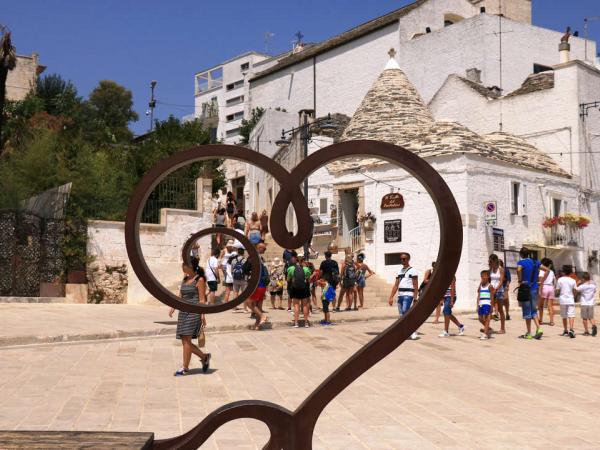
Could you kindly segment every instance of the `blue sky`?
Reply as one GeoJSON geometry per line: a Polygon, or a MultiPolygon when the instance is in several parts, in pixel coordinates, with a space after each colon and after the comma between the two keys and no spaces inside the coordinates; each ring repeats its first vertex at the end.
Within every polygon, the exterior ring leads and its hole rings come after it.
{"type": "MultiPolygon", "coordinates": [[[[269,52],[275,54],[289,49],[297,31],[301,30],[307,42],[318,42],[411,2],[407,0],[378,0],[372,3],[361,0],[306,0],[300,1],[274,0],[248,1],[230,0],[221,2],[140,0],[1,0],[0,23],[8,25],[13,33],[13,40],[19,54],[40,53],[41,63],[48,67],[46,73],[58,73],[75,84],[81,95],[87,95],[102,78],[115,80],[133,91],[136,109],[141,120],[131,125],[135,133],[143,133],[150,126],[145,114],[149,95],[149,81],[158,80],[156,96],[159,103],[155,114],[160,120],[171,114],[180,117],[193,112],[193,76],[197,72],[248,50],[265,51],[264,35],[267,31],[275,34],[269,44],[269,52]]],[[[535,25],[563,31],[568,24],[583,35],[583,17],[600,15],[600,0],[534,0],[533,20],[535,25]]],[[[600,21],[591,22],[590,37],[600,42],[600,21]]]]}

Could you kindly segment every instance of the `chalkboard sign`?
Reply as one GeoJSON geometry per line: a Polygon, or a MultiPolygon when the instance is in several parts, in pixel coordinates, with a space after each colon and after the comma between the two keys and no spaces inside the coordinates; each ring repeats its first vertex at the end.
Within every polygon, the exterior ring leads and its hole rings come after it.
{"type": "Polygon", "coordinates": [[[384,243],[392,243],[401,242],[401,231],[402,227],[401,224],[402,222],[400,218],[395,220],[384,220],[384,243]]]}

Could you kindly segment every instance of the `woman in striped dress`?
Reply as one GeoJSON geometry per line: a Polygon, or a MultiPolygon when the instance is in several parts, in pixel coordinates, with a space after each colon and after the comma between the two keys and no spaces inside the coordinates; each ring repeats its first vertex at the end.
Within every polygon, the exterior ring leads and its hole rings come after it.
{"type": "MultiPolygon", "coordinates": [[[[211,353],[204,353],[191,341],[200,335],[200,328],[206,326],[206,320],[204,315],[179,311],[176,333],[176,338],[182,340],[183,356],[183,364],[181,368],[175,372],[174,376],[181,376],[189,373],[189,364],[191,359],[192,353],[200,357],[202,364],[202,370],[205,374],[208,371],[211,357],[211,353]]],[[[198,304],[200,300],[206,304],[206,282],[202,268],[196,270],[184,263],[182,267],[185,275],[180,288],[180,297],[185,303],[198,304]]],[[[175,309],[172,307],[169,313],[169,317],[173,316],[175,309]]]]}

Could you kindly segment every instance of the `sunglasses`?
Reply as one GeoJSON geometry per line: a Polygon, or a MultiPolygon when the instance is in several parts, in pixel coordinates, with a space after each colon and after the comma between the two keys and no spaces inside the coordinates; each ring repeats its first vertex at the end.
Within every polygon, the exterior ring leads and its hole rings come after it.
{"type": "Polygon", "coordinates": [[[399,259],[402,261],[406,261],[409,259],[405,257],[404,257],[399,259]]]}

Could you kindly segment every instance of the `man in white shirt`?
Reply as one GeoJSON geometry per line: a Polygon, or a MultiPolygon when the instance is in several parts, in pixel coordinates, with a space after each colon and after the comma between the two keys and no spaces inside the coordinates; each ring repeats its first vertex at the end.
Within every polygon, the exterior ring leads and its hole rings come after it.
{"type": "Polygon", "coordinates": [[[234,240],[230,238],[227,242],[225,250],[223,252],[221,260],[221,270],[223,274],[224,280],[225,291],[224,295],[223,302],[227,303],[229,301],[231,292],[233,287],[232,267],[229,262],[231,258],[238,254],[234,247],[234,240]]]}
{"type": "Polygon", "coordinates": [[[582,283],[577,287],[577,291],[581,294],[580,300],[581,316],[585,331],[583,336],[590,336],[589,325],[591,322],[591,336],[597,336],[597,327],[594,318],[594,311],[595,299],[597,288],[596,284],[590,279],[590,275],[588,272],[584,272],[582,276],[582,283]]]}
{"type": "Polygon", "coordinates": [[[206,283],[209,289],[207,300],[209,304],[215,304],[215,294],[217,290],[220,279],[219,274],[219,262],[218,258],[220,255],[220,251],[217,247],[212,253],[211,257],[208,259],[207,264],[205,268],[205,273],[206,283]]]}
{"type": "Polygon", "coordinates": [[[557,291],[559,291],[560,312],[563,323],[564,330],[561,336],[568,336],[571,338],[575,338],[574,326],[575,310],[576,281],[571,277],[572,271],[572,266],[566,264],[563,268],[564,275],[557,280],[557,291]],[[567,321],[569,326],[567,329],[567,321]]]}
{"type": "MultiPolygon", "coordinates": [[[[400,256],[402,267],[398,273],[396,280],[389,298],[389,305],[392,306],[397,291],[398,295],[397,305],[400,316],[404,316],[409,310],[418,295],[418,276],[416,270],[410,266],[410,254],[403,252],[400,256]]],[[[414,332],[409,339],[418,339],[418,333],[414,332]]]]}

